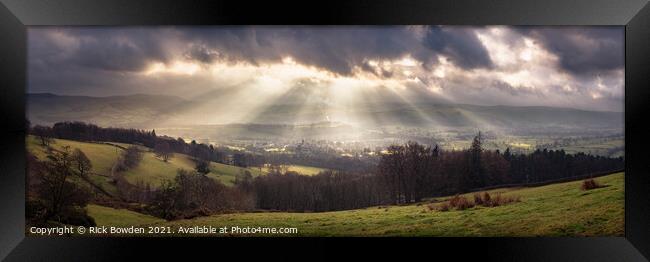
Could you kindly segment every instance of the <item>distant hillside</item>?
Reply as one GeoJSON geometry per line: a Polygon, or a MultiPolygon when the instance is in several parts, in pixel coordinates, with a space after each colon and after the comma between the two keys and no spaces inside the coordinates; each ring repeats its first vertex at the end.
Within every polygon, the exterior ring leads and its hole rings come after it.
{"type": "MultiPolygon", "coordinates": [[[[325,112],[321,106],[289,105],[273,105],[260,112],[255,119],[254,123],[269,124],[289,124],[294,123],[294,119],[310,119],[314,122],[322,122],[325,117],[329,117],[333,121],[347,123],[352,125],[372,127],[391,126],[424,127],[482,127],[489,126],[507,128],[536,128],[541,126],[548,127],[583,128],[622,128],[624,114],[620,112],[609,112],[589,111],[567,108],[541,107],[489,106],[468,105],[462,104],[428,103],[409,104],[403,103],[385,103],[381,104],[362,104],[348,108],[332,108],[325,112]]],[[[306,122],[300,120],[300,125],[306,122]]]]}
{"type": "MultiPolygon", "coordinates": [[[[107,126],[150,128],[214,124],[224,125],[239,123],[231,128],[239,133],[241,127],[253,124],[252,129],[257,129],[256,125],[267,126],[261,132],[276,135],[286,134],[288,128],[292,132],[309,127],[320,127],[313,132],[337,133],[340,131],[349,132],[348,127],[371,129],[389,126],[463,129],[461,128],[499,129],[517,132],[525,132],[575,130],[579,131],[610,130],[623,130],[623,113],[590,111],[565,108],[541,107],[486,106],[456,104],[434,103],[366,103],[344,108],[334,106],[328,107],[322,104],[271,104],[257,109],[255,114],[239,120],[216,124],[214,119],[225,119],[234,112],[244,110],[245,106],[233,106],[226,109],[217,109],[211,106],[196,106],[202,104],[201,99],[191,100],[171,96],[151,95],[112,96],[108,97],[68,96],[48,94],[29,94],[27,104],[28,118],[34,124],[50,124],[61,121],[82,121],[107,126]],[[337,123],[337,126],[323,126],[323,123],[337,123]],[[270,125],[278,126],[273,129],[267,127],[270,125]],[[210,123],[206,123],[207,119],[212,119],[210,123]],[[335,129],[326,131],[322,128],[335,129]]],[[[225,132],[224,136],[233,135],[225,132]]]]}
{"type": "Polygon", "coordinates": [[[27,94],[27,117],[34,124],[39,124],[50,125],[57,122],[64,121],[82,121],[96,124],[100,126],[140,127],[171,116],[166,110],[169,106],[183,105],[186,101],[179,97],[158,95],[146,95],[142,94],[125,96],[93,97],[85,96],[70,96],[56,95],[47,93],[27,94]]]}

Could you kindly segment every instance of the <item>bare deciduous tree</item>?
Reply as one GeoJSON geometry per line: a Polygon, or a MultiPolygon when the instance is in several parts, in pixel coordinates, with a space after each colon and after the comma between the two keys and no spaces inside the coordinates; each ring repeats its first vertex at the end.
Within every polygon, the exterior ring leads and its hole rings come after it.
{"type": "Polygon", "coordinates": [[[86,177],[92,168],[92,164],[89,158],[81,150],[77,148],[73,152],[71,156],[72,157],[73,165],[75,169],[81,177],[86,177]]]}
{"type": "Polygon", "coordinates": [[[167,162],[171,157],[173,153],[172,152],[168,143],[166,142],[160,142],[158,143],[157,143],[154,150],[157,157],[159,157],[164,160],[163,161],[167,162]]]}

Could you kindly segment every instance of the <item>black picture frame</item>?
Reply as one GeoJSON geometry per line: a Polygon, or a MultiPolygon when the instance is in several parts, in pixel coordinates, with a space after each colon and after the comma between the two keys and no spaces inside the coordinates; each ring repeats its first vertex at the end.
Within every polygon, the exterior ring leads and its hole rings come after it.
{"type": "Polygon", "coordinates": [[[650,256],[650,171],[646,152],[650,145],[650,128],[645,126],[650,100],[650,8],[647,0],[624,1],[608,0],[547,0],[543,1],[525,0],[495,1],[467,0],[426,1],[422,0],[400,1],[395,0],[294,2],[288,1],[187,1],[153,0],[139,1],[117,0],[86,1],[82,0],[0,0],[0,100],[2,129],[0,170],[0,258],[8,261],[41,260],[89,261],[131,258],[135,254],[157,256],[191,250],[233,253],[238,252],[248,257],[253,255],[289,258],[298,251],[310,251],[314,254],[342,255],[346,251],[359,251],[382,257],[390,255],[404,259],[411,255],[423,255],[430,258],[449,253],[455,258],[477,256],[483,259],[505,261],[646,261],[650,256]],[[625,196],[625,237],[567,238],[387,238],[323,239],[318,238],[266,239],[237,239],[203,238],[183,239],[91,238],[26,238],[24,230],[25,218],[25,131],[26,44],[26,27],[37,25],[89,25],[93,26],[154,25],[210,25],[215,24],[351,24],[370,25],[383,24],[490,25],[625,25],[625,135],[626,157],[625,196]],[[465,246],[467,251],[450,251],[465,246]]]}

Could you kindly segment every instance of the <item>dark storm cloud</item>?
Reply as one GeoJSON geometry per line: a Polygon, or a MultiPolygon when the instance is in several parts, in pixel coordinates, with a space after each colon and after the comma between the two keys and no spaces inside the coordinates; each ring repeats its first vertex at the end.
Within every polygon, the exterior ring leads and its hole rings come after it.
{"type": "Polygon", "coordinates": [[[470,69],[490,66],[491,62],[485,48],[470,29],[457,28],[443,29],[439,27],[423,28],[427,31],[423,40],[412,28],[400,26],[396,27],[255,27],[155,28],[67,28],[59,30],[60,35],[46,36],[42,35],[52,33],[50,29],[35,29],[30,31],[30,35],[36,43],[31,45],[34,56],[45,61],[50,67],[74,65],[91,69],[119,71],[140,71],[153,62],[167,62],[180,52],[182,57],[204,63],[211,63],[220,58],[232,61],[244,61],[254,64],[279,61],[285,57],[290,56],[298,63],[318,67],[340,75],[351,75],[355,67],[384,76],[391,76],[390,72],[369,70],[366,63],[370,60],[392,60],[411,54],[419,61],[428,65],[436,63],[438,54],[447,56],[459,67],[470,69]],[[60,48],[59,53],[69,51],[70,57],[51,57],[42,55],[53,47],[60,48]],[[49,42],[57,41],[56,37],[66,37],[75,43],[69,46],[53,45],[49,42]],[[173,50],[165,45],[170,42],[178,43],[173,50]]]}
{"type": "MultiPolygon", "coordinates": [[[[487,51],[471,28],[446,28],[436,27],[424,28],[425,34],[424,39],[416,34],[412,28],[400,27],[319,27],[278,28],[274,27],[236,28],[224,28],[217,30],[211,28],[193,29],[185,31],[190,41],[196,41],[204,43],[230,58],[255,63],[267,61],[276,61],[285,56],[292,56],[297,62],[322,68],[338,74],[347,75],[351,74],[354,67],[359,67],[363,70],[375,73],[367,64],[367,60],[396,59],[408,54],[425,64],[436,63],[438,53],[447,56],[459,67],[468,69],[487,67],[492,65],[487,51]]],[[[202,61],[200,53],[197,58],[202,61]]],[[[388,74],[381,71],[381,75],[388,74]]]]}
{"type": "Polygon", "coordinates": [[[190,59],[197,60],[203,63],[211,63],[218,59],[220,56],[219,52],[216,51],[205,45],[201,44],[192,44],[190,48],[186,52],[184,55],[185,58],[190,59]]]}
{"type": "Polygon", "coordinates": [[[538,41],[548,50],[558,56],[562,68],[574,74],[596,74],[603,71],[622,69],[624,66],[624,31],[619,27],[568,27],[560,29],[549,27],[521,27],[516,29],[525,35],[529,36],[538,41]]]}
{"type": "Polygon", "coordinates": [[[493,65],[488,52],[471,28],[452,28],[432,27],[428,30],[423,43],[432,50],[439,53],[446,55],[453,63],[462,68],[468,69],[481,68],[481,67],[488,68],[493,65]]]}
{"type": "Polygon", "coordinates": [[[171,57],[163,45],[165,38],[159,31],[143,28],[122,29],[118,30],[110,29],[84,28],[64,29],[34,28],[29,31],[30,43],[30,57],[54,68],[75,66],[90,69],[114,71],[140,71],[153,61],[167,62],[171,57]]]}
{"type": "Polygon", "coordinates": [[[110,39],[99,39],[91,42],[82,44],[77,51],[77,56],[70,61],[80,66],[104,70],[117,71],[139,71],[144,69],[147,65],[153,61],[166,61],[165,53],[157,51],[156,46],[142,43],[137,43],[130,42],[124,43],[110,39]]]}
{"type": "MultiPolygon", "coordinates": [[[[255,64],[267,62],[276,62],[287,56],[291,56],[297,63],[318,67],[342,75],[350,75],[356,66],[361,66],[369,60],[378,59],[393,59],[401,57],[416,49],[423,49],[414,33],[405,27],[269,27],[236,27],[234,28],[206,28],[190,29],[183,32],[188,41],[201,43],[229,59],[239,61],[245,61],[255,64]]],[[[195,56],[199,61],[201,56],[195,56]]]]}
{"type": "MultiPolygon", "coordinates": [[[[58,29],[44,28],[30,29],[30,50],[35,66],[57,67],[74,65],[92,69],[119,71],[140,71],[152,62],[168,62],[180,53],[182,57],[204,63],[210,63],[220,58],[236,61],[246,61],[254,64],[279,61],[286,56],[291,56],[299,63],[318,67],[342,75],[350,75],[355,67],[370,72],[377,73],[367,65],[368,60],[396,59],[408,54],[426,65],[436,64],[438,54],[445,56],[457,66],[464,69],[489,68],[493,66],[489,53],[474,32],[474,28],[462,27],[433,27],[419,28],[425,33],[421,37],[411,28],[401,27],[227,27],[181,28],[71,28],[58,29]],[[69,38],[70,43],[51,43],[62,40],[57,38],[69,38]],[[165,45],[169,42],[177,42],[173,49],[165,45]],[[61,35],[47,36],[53,31],[59,31],[61,35]],[[70,54],[67,56],[58,56],[62,53],[70,54]]],[[[571,73],[580,74],[622,68],[624,63],[623,52],[623,31],[618,28],[580,28],[516,27],[517,31],[536,40],[560,58],[560,66],[571,73]]],[[[390,75],[380,71],[378,75],[390,75]]]]}

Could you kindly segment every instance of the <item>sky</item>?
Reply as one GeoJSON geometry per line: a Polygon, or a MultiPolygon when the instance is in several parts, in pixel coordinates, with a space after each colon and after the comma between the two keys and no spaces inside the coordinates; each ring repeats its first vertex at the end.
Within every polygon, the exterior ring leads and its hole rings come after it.
{"type": "Polygon", "coordinates": [[[432,26],[202,26],[198,27],[29,27],[28,32],[28,93],[51,93],[63,95],[106,96],[137,94],[171,95],[191,99],[241,103],[253,107],[271,103],[290,103],[297,102],[330,106],[396,102],[413,103],[445,102],[481,105],[548,106],[604,111],[624,111],[624,27],[589,27],[432,26]]]}

